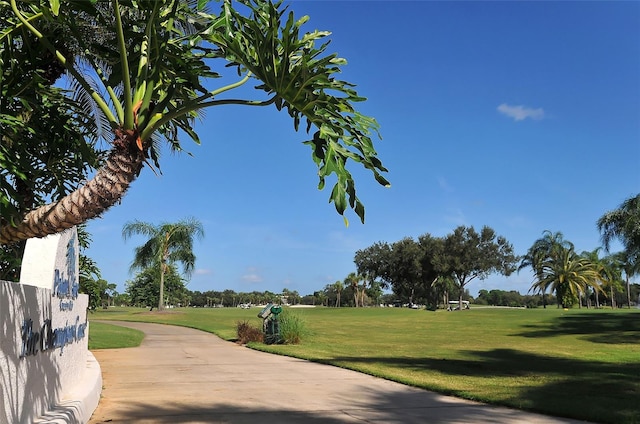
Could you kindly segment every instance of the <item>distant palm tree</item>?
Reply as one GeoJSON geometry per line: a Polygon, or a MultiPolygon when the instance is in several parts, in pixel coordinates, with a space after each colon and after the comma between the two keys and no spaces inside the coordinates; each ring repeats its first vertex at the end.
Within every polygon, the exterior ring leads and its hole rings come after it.
{"type": "Polygon", "coordinates": [[[616,309],[616,299],[615,292],[623,290],[622,283],[623,285],[622,276],[622,265],[619,254],[611,254],[602,258],[602,261],[605,267],[604,270],[604,275],[606,278],[603,282],[603,289],[608,290],[611,301],[611,308],[616,309]]]}
{"type": "Polygon", "coordinates": [[[634,275],[640,274],[640,255],[636,255],[630,254],[627,250],[623,250],[625,251],[618,252],[612,255],[620,270],[624,272],[625,276],[626,293],[627,299],[627,304],[628,308],[631,308],[630,282],[630,278],[634,275]]]}
{"type": "Polygon", "coordinates": [[[609,251],[611,241],[618,239],[623,245],[628,254],[636,257],[640,255],[640,194],[639,194],[624,201],[617,210],[606,212],[597,222],[598,229],[601,233],[602,241],[607,251],[609,251]]]}
{"type": "MultiPolygon", "coordinates": [[[[549,230],[545,230],[542,237],[534,242],[525,255],[521,258],[521,262],[517,270],[518,272],[527,267],[531,267],[535,275],[537,281],[539,282],[543,279],[544,269],[544,265],[548,262],[550,258],[557,258],[564,249],[573,249],[573,245],[570,241],[565,240],[561,232],[557,232],[553,233],[549,230]]],[[[538,284],[534,284],[537,290],[541,291],[543,302],[543,307],[546,308],[546,291],[548,287],[538,284]]]]}
{"type": "Polygon", "coordinates": [[[593,264],[587,259],[576,254],[572,246],[571,248],[561,248],[554,251],[554,255],[549,256],[541,265],[541,277],[537,282],[532,285],[531,289],[544,292],[549,288],[552,292],[555,291],[559,303],[565,308],[572,306],[579,297],[586,292],[589,287],[593,287],[596,290],[600,290],[598,283],[599,274],[593,264]]]}
{"type": "Polygon", "coordinates": [[[336,294],[336,302],[335,306],[340,308],[341,301],[340,296],[341,298],[341,293],[344,288],[344,286],[342,282],[338,280],[333,285],[333,289],[335,290],[336,294]]]}
{"type": "Polygon", "coordinates": [[[184,273],[189,276],[195,267],[195,256],[193,252],[193,237],[202,238],[204,234],[202,224],[193,217],[176,223],[164,223],[157,226],[152,224],[136,220],[125,224],[121,234],[125,240],[134,235],[143,235],[149,237],[145,244],[135,249],[135,257],[131,266],[131,270],[144,269],[156,266],[160,266],[160,289],[158,305],[158,310],[164,310],[164,277],[168,266],[176,262],[182,263],[184,273]]]}
{"type": "MultiPolygon", "coordinates": [[[[599,257],[599,253],[601,249],[600,247],[590,251],[583,251],[580,256],[590,261],[598,274],[598,283],[601,289],[602,289],[602,283],[609,280],[610,271],[605,262],[599,257]]],[[[596,308],[600,308],[599,297],[599,293],[601,290],[596,289],[594,292],[595,298],[596,308]]]]}
{"type": "Polygon", "coordinates": [[[608,252],[611,244],[614,239],[618,239],[624,247],[624,251],[616,254],[616,259],[622,269],[625,273],[626,281],[627,303],[628,307],[631,308],[630,289],[630,277],[640,274],[640,194],[625,200],[618,209],[605,213],[597,222],[598,229],[601,233],[602,242],[608,252]]]}
{"type": "Polygon", "coordinates": [[[344,285],[351,288],[354,294],[354,307],[358,307],[359,300],[360,287],[360,283],[363,279],[363,277],[355,272],[350,272],[344,281],[344,285]]]}

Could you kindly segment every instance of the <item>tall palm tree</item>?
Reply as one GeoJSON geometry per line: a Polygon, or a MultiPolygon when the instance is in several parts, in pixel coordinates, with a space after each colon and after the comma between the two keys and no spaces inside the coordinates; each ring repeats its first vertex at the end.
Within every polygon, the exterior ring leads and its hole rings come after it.
{"type": "Polygon", "coordinates": [[[332,286],[336,293],[336,302],[335,306],[340,308],[341,302],[341,293],[344,288],[344,286],[342,282],[338,280],[332,286]]]}
{"type": "Polygon", "coordinates": [[[563,308],[571,307],[579,297],[586,292],[588,287],[592,287],[596,290],[601,290],[598,281],[599,275],[593,264],[587,259],[576,254],[573,248],[559,248],[541,264],[541,270],[540,279],[532,285],[531,290],[544,292],[548,289],[555,292],[557,297],[563,308]]]}
{"type": "Polygon", "coordinates": [[[617,209],[606,213],[598,219],[597,224],[598,229],[601,233],[602,241],[607,251],[609,251],[610,245],[614,239],[618,239],[623,245],[628,255],[636,257],[640,256],[640,194],[625,200],[617,209]]]}
{"type": "Polygon", "coordinates": [[[624,272],[625,278],[626,291],[627,303],[628,308],[631,308],[630,281],[630,279],[632,276],[640,274],[640,255],[636,255],[630,254],[628,250],[623,250],[625,251],[618,252],[612,255],[620,270],[624,272]]]}
{"type": "Polygon", "coordinates": [[[200,143],[192,124],[200,111],[213,106],[236,104],[251,106],[274,106],[279,110],[285,109],[292,118],[295,131],[305,121],[307,131],[318,129],[306,143],[312,150],[312,157],[319,170],[319,187],[324,188],[326,177],[335,174],[337,178],[329,199],[342,216],[348,205],[364,221],[364,207],[356,195],[354,181],[346,166],[348,159],[358,162],[371,171],[381,185],[389,184],[381,173],[386,172],[374,149],[370,134],[377,134],[378,122],[355,111],[353,103],[361,101],[352,84],[333,78],[345,61],[334,54],[326,54],[327,42],[317,46],[330,33],[318,30],[302,34],[301,28],[307,19],[295,20],[281,1],[242,0],[244,16],[233,7],[231,0],[223,0],[219,14],[209,13],[206,2],[193,0],[84,2],[31,1],[8,0],[12,13],[0,25],[0,51],[15,42],[14,37],[23,34],[38,40],[37,46],[62,68],[89,109],[94,110],[112,134],[111,149],[103,165],[89,182],[58,201],[19,216],[0,219],[0,245],[59,232],[97,216],[119,201],[145,165],[158,167],[157,142],[162,137],[174,150],[182,150],[177,134],[183,133],[200,143]],[[218,61],[237,70],[237,79],[210,90],[204,83],[223,79],[212,67],[218,61]],[[227,97],[230,91],[252,81],[256,81],[257,98],[241,99],[227,97]],[[60,47],[42,27],[55,26],[63,31],[73,49],[60,47]],[[86,36],[91,30],[100,32],[100,37],[86,36]],[[74,55],[74,51],[86,53],[82,59],[74,55]]]}
{"type": "Polygon", "coordinates": [[[135,248],[135,256],[131,266],[132,271],[138,269],[143,270],[155,266],[160,266],[160,289],[158,305],[158,310],[164,310],[164,277],[168,266],[178,262],[182,264],[184,273],[189,276],[194,269],[196,257],[193,252],[193,237],[201,239],[205,234],[201,223],[192,217],[176,223],[166,223],[155,225],[137,220],[125,224],[122,231],[122,235],[125,240],[134,235],[142,235],[149,238],[142,246],[135,248]]]}
{"type": "Polygon", "coordinates": [[[625,200],[618,209],[605,213],[597,222],[598,229],[601,233],[602,242],[608,252],[611,244],[614,239],[618,239],[624,247],[624,251],[618,253],[615,258],[620,265],[625,274],[626,281],[627,303],[628,307],[631,308],[630,289],[630,278],[635,275],[640,274],[640,194],[625,200]]]}
{"type": "Polygon", "coordinates": [[[350,272],[344,281],[344,286],[352,289],[354,297],[354,307],[358,307],[360,291],[360,283],[363,279],[363,277],[355,272],[350,272]]]}
{"type": "Polygon", "coordinates": [[[610,254],[602,258],[602,262],[604,266],[604,274],[603,272],[604,279],[602,282],[603,290],[607,291],[608,290],[611,303],[611,308],[614,309],[617,307],[616,302],[616,292],[623,290],[622,272],[623,272],[622,268],[623,264],[621,263],[619,254],[610,254]]]}
{"type": "Polygon", "coordinates": [[[600,291],[599,289],[594,290],[596,308],[600,308],[599,298],[599,294],[603,286],[603,282],[609,281],[610,271],[605,262],[599,257],[599,253],[601,249],[600,247],[590,251],[584,251],[581,253],[581,257],[585,258],[592,264],[598,275],[597,283],[600,287],[600,291]]]}
{"type": "MultiPolygon", "coordinates": [[[[550,258],[558,258],[564,249],[573,249],[573,244],[564,238],[563,234],[560,232],[553,233],[549,230],[545,230],[542,237],[534,242],[525,255],[521,258],[521,262],[517,270],[518,272],[527,267],[531,267],[538,282],[542,280],[544,276],[544,266],[550,258]]],[[[543,284],[533,284],[542,295],[543,301],[543,307],[546,308],[546,291],[548,287],[543,284]]]]}

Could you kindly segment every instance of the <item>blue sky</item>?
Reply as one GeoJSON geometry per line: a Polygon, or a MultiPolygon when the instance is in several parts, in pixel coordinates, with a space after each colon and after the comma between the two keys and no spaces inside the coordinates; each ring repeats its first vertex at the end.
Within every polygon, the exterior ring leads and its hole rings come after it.
{"type": "MultiPolygon", "coordinates": [[[[88,225],[94,241],[88,253],[98,264],[103,277],[123,291],[134,250],[144,239],[123,240],[120,233],[125,222],[137,219],[157,224],[192,216],[204,223],[205,240],[196,243],[197,269],[187,287],[192,290],[281,291],[284,287],[307,295],[354,272],[353,253],[378,241],[390,242],[427,233],[442,237],[458,226],[491,227],[513,244],[517,255],[525,252],[544,230],[559,231],[581,251],[601,246],[595,222],[601,215],[640,191],[640,2],[460,2],[294,1],[289,4],[297,16],[310,15],[306,30],[331,30],[330,50],[349,60],[340,78],[355,83],[360,94],[368,98],[358,110],[379,120],[382,138],[375,143],[392,185],[390,189],[378,185],[370,174],[352,165],[357,191],[367,210],[364,226],[354,214],[348,214],[349,228],[328,202],[329,190],[317,191],[317,176],[304,133],[295,133],[289,116],[274,109],[228,106],[209,110],[197,127],[203,143],[199,147],[185,138],[184,147],[194,156],[165,154],[161,159],[161,177],[145,168],[122,202],[88,225]]],[[[481,288],[527,291],[533,281],[530,272],[494,277],[468,284],[473,296],[481,288]]]]}

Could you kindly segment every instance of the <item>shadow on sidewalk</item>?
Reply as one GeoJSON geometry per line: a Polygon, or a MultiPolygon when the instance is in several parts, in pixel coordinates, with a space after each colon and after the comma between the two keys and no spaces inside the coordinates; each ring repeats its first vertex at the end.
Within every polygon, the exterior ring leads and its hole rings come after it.
{"type": "MultiPolygon", "coordinates": [[[[422,407],[417,407],[424,398],[424,393],[384,395],[378,392],[376,396],[375,409],[370,405],[360,406],[356,404],[349,408],[344,408],[344,404],[337,410],[300,411],[271,409],[269,410],[238,406],[222,406],[200,407],[175,403],[165,403],[161,405],[141,402],[130,403],[126,411],[119,411],[116,417],[103,417],[97,420],[91,419],[90,424],[136,423],[141,424],[223,423],[244,424],[268,423],[281,424],[330,424],[353,423],[417,424],[430,423],[438,424],[453,423],[547,423],[579,423],[574,420],[536,415],[528,415],[520,411],[489,407],[485,405],[472,403],[461,405],[456,403],[448,404],[444,401],[435,401],[422,407]]],[[[297,405],[291,405],[292,410],[297,405]]]]}

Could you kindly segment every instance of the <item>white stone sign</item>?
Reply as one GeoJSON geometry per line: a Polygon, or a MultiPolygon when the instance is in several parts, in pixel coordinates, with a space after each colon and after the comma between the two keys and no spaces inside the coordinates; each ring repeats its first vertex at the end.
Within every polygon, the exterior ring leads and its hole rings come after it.
{"type": "Polygon", "coordinates": [[[99,367],[92,354],[88,350],[88,323],[87,318],[88,296],[79,293],[78,244],[76,228],[41,239],[31,239],[27,241],[19,283],[0,282],[0,326],[2,333],[0,340],[0,423],[86,422],[97,405],[101,388],[101,379],[99,367]],[[78,400],[75,395],[80,385],[88,398],[78,400]]]}

